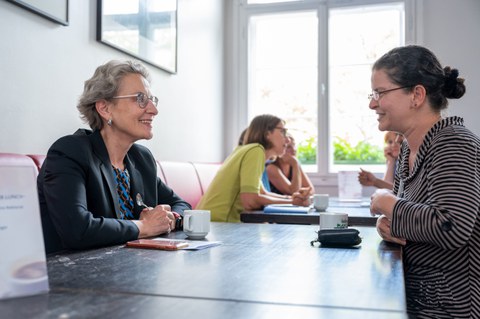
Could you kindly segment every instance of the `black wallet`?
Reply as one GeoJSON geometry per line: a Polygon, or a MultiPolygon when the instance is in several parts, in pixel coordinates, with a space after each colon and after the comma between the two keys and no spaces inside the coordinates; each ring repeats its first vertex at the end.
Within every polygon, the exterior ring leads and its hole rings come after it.
{"type": "Polygon", "coordinates": [[[359,245],[362,241],[358,230],[353,228],[346,228],[342,229],[326,229],[317,231],[319,237],[311,242],[312,247],[315,242],[319,242],[322,246],[333,247],[347,247],[359,245]]]}

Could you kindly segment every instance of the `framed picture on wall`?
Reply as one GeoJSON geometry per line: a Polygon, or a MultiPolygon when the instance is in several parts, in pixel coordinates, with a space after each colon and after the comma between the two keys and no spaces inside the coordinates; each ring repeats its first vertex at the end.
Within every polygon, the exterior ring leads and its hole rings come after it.
{"type": "Polygon", "coordinates": [[[6,0],[28,10],[45,18],[49,20],[60,24],[65,26],[69,26],[68,15],[68,10],[69,0],[50,0],[46,1],[42,0],[6,0]]]}
{"type": "Polygon", "coordinates": [[[177,0],[97,0],[97,40],[109,46],[163,70],[173,74],[177,72],[177,0]]]}

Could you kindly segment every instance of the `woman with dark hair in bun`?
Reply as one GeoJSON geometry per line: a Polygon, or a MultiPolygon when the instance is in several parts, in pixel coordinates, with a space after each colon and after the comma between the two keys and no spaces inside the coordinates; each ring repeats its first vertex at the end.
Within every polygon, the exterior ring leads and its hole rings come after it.
{"type": "Polygon", "coordinates": [[[371,213],[382,215],[377,222],[377,230],[384,239],[402,244],[408,314],[414,318],[480,318],[480,227],[478,218],[480,198],[480,139],[464,126],[463,119],[455,116],[447,117],[442,116],[450,98],[459,99],[465,94],[464,80],[458,77],[458,70],[441,66],[435,55],[426,48],[412,45],[393,49],[373,64],[371,80],[372,90],[369,107],[378,115],[379,130],[400,132],[405,138],[398,160],[398,167],[394,182],[393,192],[385,189],[378,189],[371,197],[371,213]]]}

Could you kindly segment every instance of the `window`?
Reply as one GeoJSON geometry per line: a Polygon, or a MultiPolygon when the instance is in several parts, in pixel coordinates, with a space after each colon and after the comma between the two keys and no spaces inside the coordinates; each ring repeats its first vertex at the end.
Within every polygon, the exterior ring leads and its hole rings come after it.
{"type": "Polygon", "coordinates": [[[329,147],[333,147],[334,152],[329,152],[329,167],[331,172],[348,169],[357,169],[359,165],[383,164],[385,160],[383,154],[384,132],[379,132],[375,113],[369,109],[367,96],[371,90],[370,84],[371,66],[375,61],[390,49],[404,44],[404,13],[403,3],[382,4],[336,8],[329,9],[328,30],[328,73],[329,147]]]}
{"type": "Polygon", "coordinates": [[[240,33],[244,36],[239,38],[239,51],[247,56],[239,58],[240,89],[239,96],[245,96],[246,110],[242,123],[247,123],[256,115],[266,113],[274,114],[286,120],[288,129],[296,139],[299,150],[299,157],[307,171],[327,175],[343,170],[357,169],[360,165],[374,171],[384,171],[383,142],[384,132],[379,132],[375,113],[369,109],[367,95],[371,93],[370,76],[372,63],[391,48],[404,44],[407,38],[412,38],[407,34],[405,19],[406,3],[410,1],[366,1],[360,0],[342,1],[306,0],[302,1],[268,0],[238,0],[240,33]]]}
{"type": "MultiPolygon", "coordinates": [[[[316,139],[317,123],[317,107],[318,103],[317,90],[318,23],[317,12],[312,10],[300,12],[273,14],[251,17],[249,33],[250,49],[250,63],[248,75],[249,91],[248,114],[250,120],[257,115],[267,113],[277,115],[288,123],[289,132],[293,132],[297,141],[306,141],[310,139],[316,139]]],[[[304,158],[303,163],[315,164],[315,156],[308,158],[304,158]]]]}

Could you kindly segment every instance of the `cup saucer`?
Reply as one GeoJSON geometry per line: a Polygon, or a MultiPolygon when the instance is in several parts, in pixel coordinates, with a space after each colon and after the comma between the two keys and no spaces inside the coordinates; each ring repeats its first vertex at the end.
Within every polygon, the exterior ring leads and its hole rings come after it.
{"type": "Polygon", "coordinates": [[[189,239],[193,239],[196,240],[200,239],[204,239],[208,233],[209,232],[202,232],[200,233],[185,233],[189,239]]]}

